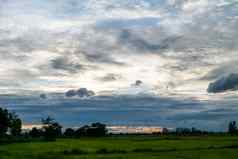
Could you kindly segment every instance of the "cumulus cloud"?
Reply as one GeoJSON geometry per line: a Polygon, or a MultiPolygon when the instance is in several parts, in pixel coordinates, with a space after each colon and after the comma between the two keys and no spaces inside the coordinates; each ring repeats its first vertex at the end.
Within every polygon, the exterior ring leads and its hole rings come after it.
{"type": "Polygon", "coordinates": [[[212,83],[210,83],[207,91],[211,93],[215,93],[224,92],[230,90],[237,90],[238,88],[238,74],[230,74],[230,75],[223,77],[219,79],[212,83]]]}
{"type": "Polygon", "coordinates": [[[40,94],[40,98],[43,99],[47,99],[47,95],[45,94],[40,94]]]}
{"type": "Polygon", "coordinates": [[[66,97],[73,97],[77,95],[77,91],[75,90],[70,90],[65,93],[66,97]]]}
{"type": "Polygon", "coordinates": [[[135,80],[137,81],[133,84],[131,85],[134,86],[138,87],[142,85],[144,83],[140,80],[135,80]]]}
{"type": "Polygon", "coordinates": [[[70,90],[65,93],[65,96],[68,97],[72,97],[77,96],[81,98],[86,97],[94,96],[95,94],[96,93],[91,90],[86,89],[88,88],[81,88],[77,90],[70,90]]]}

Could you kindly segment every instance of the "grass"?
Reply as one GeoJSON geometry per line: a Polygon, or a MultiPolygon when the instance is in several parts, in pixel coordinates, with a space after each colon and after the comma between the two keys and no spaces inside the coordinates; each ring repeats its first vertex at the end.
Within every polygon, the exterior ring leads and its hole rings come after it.
{"type": "Polygon", "coordinates": [[[140,136],[119,136],[117,137],[93,138],[69,139],[59,139],[55,142],[40,142],[16,143],[0,145],[0,159],[70,159],[135,159],[199,159],[233,159],[238,157],[238,137],[225,136],[217,137],[166,137],[140,136]]]}

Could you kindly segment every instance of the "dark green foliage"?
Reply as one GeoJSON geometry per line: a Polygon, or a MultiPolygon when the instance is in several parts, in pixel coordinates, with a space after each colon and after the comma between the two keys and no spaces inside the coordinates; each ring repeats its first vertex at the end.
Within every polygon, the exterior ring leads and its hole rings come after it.
{"type": "Polygon", "coordinates": [[[73,137],[75,133],[74,129],[70,128],[67,128],[64,133],[64,136],[67,137],[73,137]]]}
{"type": "Polygon", "coordinates": [[[38,138],[42,136],[43,136],[43,131],[40,129],[38,129],[34,127],[35,128],[31,128],[33,129],[29,132],[29,136],[33,138],[38,138]]]}
{"type": "Polygon", "coordinates": [[[8,110],[0,108],[0,134],[1,136],[6,134],[7,131],[10,125],[9,113],[8,110]]]}
{"type": "Polygon", "coordinates": [[[8,130],[9,129],[11,133],[11,135],[15,136],[19,136],[21,132],[22,122],[20,118],[18,118],[18,117],[15,113],[11,113],[6,109],[4,109],[0,108],[0,136],[2,136],[6,134],[8,130]]]}
{"type": "Polygon", "coordinates": [[[188,128],[177,128],[176,130],[176,134],[179,135],[187,135],[191,134],[192,131],[188,128]]]}
{"type": "Polygon", "coordinates": [[[76,137],[83,136],[87,136],[98,137],[105,136],[107,133],[106,125],[104,124],[98,123],[95,123],[91,124],[91,126],[86,125],[80,128],[75,131],[75,135],[76,137]]]}
{"type": "Polygon", "coordinates": [[[12,135],[15,136],[19,136],[21,133],[22,122],[20,118],[19,119],[17,115],[13,113],[14,114],[9,115],[11,116],[10,121],[10,130],[12,135]]]}
{"type": "Polygon", "coordinates": [[[83,136],[87,136],[87,130],[91,127],[87,125],[86,125],[82,127],[81,127],[75,131],[75,136],[78,137],[83,136]]]}
{"type": "Polygon", "coordinates": [[[93,123],[91,126],[91,130],[90,128],[88,133],[90,137],[90,135],[95,136],[105,136],[107,132],[106,125],[101,123],[93,123]]]}
{"type": "Polygon", "coordinates": [[[43,128],[43,132],[44,138],[48,141],[55,141],[58,136],[59,138],[62,134],[62,126],[52,118],[50,117],[45,118],[47,119],[42,119],[42,124],[44,125],[43,128]]]}
{"type": "Polygon", "coordinates": [[[232,121],[231,123],[230,121],[228,128],[228,132],[233,135],[237,132],[236,121],[232,121]]]}

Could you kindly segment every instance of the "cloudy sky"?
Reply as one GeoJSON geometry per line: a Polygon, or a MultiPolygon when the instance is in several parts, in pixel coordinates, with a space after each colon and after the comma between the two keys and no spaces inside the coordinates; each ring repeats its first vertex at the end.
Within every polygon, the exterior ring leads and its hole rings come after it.
{"type": "Polygon", "coordinates": [[[13,0],[1,0],[0,17],[0,89],[6,91],[28,90],[61,91],[71,88],[86,87],[97,92],[122,89],[124,90],[137,80],[141,80],[148,89],[154,89],[158,92],[171,91],[193,91],[206,92],[208,83],[226,74],[236,72],[238,34],[237,30],[238,20],[238,1],[234,0],[135,0],[99,0],[69,0],[48,1],[44,0],[21,1],[13,0]]]}
{"type": "Polygon", "coordinates": [[[54,92],[64,92],[71,89],[86,88],[94,91],[96,95],[135,94],[143,94],[161,97],[181,96],[201,100],[221,99],[236,96],[236,89],[238,85],[238,68],[237,64],[238,60],[238,0],[232,0],[102,0],[0,0],[0,89],[3,94],[8,93],[20,94],[31,91],[37,91],[49,93],[54,92]],[[223,93],[218,96],[207,92],[223,93]]]}

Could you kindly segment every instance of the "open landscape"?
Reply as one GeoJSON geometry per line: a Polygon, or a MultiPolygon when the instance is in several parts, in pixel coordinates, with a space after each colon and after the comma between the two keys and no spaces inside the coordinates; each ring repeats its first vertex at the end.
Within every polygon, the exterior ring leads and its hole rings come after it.
{"type": "Polygon", "coordinates": [[[24,143],[17,143],[0,145],[0,151],[1,159],[91,159],[95,158],[102,159],[126,159],[130,158],[143,159],[235,159],[238,155],[238,137],[226,136],[214,136],[192,137],[169,137],[147,136],[120,136],[97,138],[64,139],[59,139],[55,142],[42,142],[36,141],[24,143]]]}
{"type": "Polygon", "coordinates": [[[238,159],[238,23],[238,0],[0,0],[0,159],[238,159]]]}

